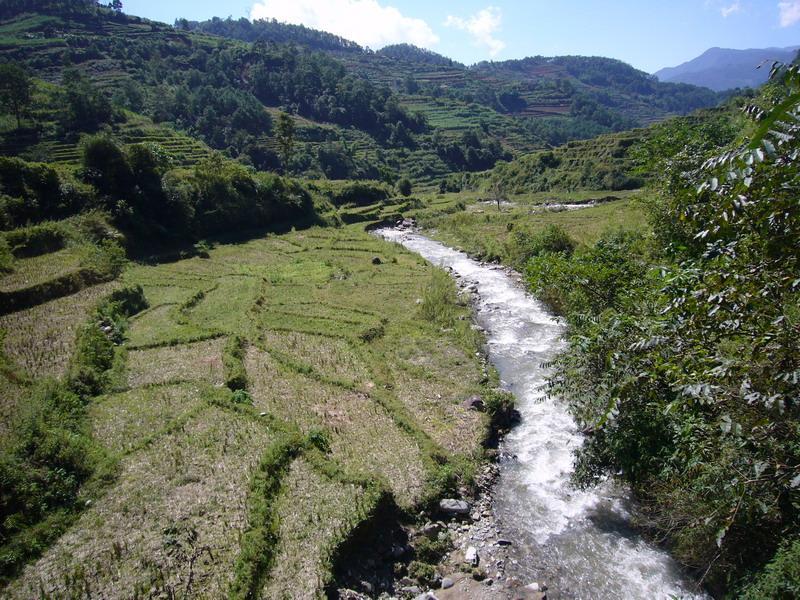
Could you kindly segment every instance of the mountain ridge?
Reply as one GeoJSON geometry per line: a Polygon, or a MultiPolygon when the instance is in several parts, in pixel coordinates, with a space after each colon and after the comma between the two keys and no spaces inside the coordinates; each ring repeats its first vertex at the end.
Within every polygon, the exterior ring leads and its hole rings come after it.
{"type": "Polygon", "coordinates": [[[767,81],[770,69],[757,68],[761,65],[773,61],[792,62],[795,58],[800,45],[781,48],[779,47],[739,49],[712,47],[699,56],[674,67],[668,67],[661,69],[654,74],[660,81],[670,83],[682,83],[703,86],[718,92],[737,88],[758,87],[767,81]]]}

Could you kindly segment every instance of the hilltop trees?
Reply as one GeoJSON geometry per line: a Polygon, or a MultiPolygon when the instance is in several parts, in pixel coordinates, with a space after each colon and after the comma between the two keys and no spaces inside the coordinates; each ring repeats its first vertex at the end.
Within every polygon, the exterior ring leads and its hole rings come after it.
{"type": "Polygon", "coordinates": [[[15,115],[17,122],[17,129],[21,128],[21,119],[24,112],[31,103],[33,86],[30,77],[22,67],[14,63],[7,63],[5,64],[0,64],[0,104],[8,111],[15,115]]]}
{"type": "Polygon", "coordinates": [[[91,81],[75,69],[64,71],[64,89],[62,93],[63,108],[60,117],[60,125],[65,133],[73,132],[93,132],[98,130],[100,126],[111,121],[113,116],[113,112],[111,104],[107,97],[93,85],[91,81]]]}
{"type": "Polygon", "coordinates": [[[157,144],[135,144],[123,148],[110,138],[103,136],[93,136],[83,142],[83,171],[86,181],[95,189],[98,203],[112,214],[119,225],[148,237],[159,236],[190,238],[240,228],[264,227],[279,222],[312,218],[314,210],[308,192],[298,184],[267,173],[254,173],[238,163],[225,159],[219,154],[195,166],[193,170],[171,170],[167,156],[157,144]]]}

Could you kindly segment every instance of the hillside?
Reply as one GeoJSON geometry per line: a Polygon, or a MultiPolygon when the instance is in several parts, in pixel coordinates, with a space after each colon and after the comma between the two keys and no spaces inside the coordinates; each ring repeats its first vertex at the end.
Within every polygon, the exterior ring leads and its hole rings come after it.
{"type": "Polygon", "coordinates": [[[408,100],[410,106],[428,103],[431,99],[448,98],[464,106],[454,113],[470,110],[469,104],[475,103],[529,125],[531,133],[552,142],[548,135],[554,127],[569,127],[576,137],[590,137],[598,133],[650,123],[675,114],[684,114],[698,108],[712,106],[722,98],[705,90],[690,86],[661,85],[649,76],[619,61],[592,57],[536,57],[498,63],[484,63],[467,67],[435,53],[405,44],[386,47],[374,53],[325,33],[271,21],[250,22],[245,19],[214,20],[205,22],[178,22],[177,25],[230,38],[251,41],[289,42],[301,47],[326,51],[340,58],[351,69],[366,76],[371,80],[413,97],[408,100]]]}
{"type": "Polygon", "coordinates": [[[503,196],[529,196],[547,192],[607,191],[612,192],[639,189],[657,180],[661,173],[659,162],[666,156],[676,156],[686,151],[689,144],[704,143],[703,148],[721,146],[734,140],[740,126],[740,98],[717,108],[698,111],[689,116],[673,118],[646,128],[640,128],[618,133],[600,135],[590,140],[575,140],[554,148],[525,154],[509,162],[501,161],[492,169],[481,173],[450,175],[441,188],[449,192],[476,191],[488,197],[503,196]]]}
{"type": "MultiPolygon", "coordinates": [[[[716,103],[720,98],[696,87],[658,83],[619,61],[582,58],[532,59],[467,68],[441,56],[401,44],[373,53],[341,38],[309,29],[272,22],[214,20],[204,23],[178,22],[174,28],[85,3],[64,8],[58,1],[32,2],[39,14],[25,13],[26,3],[6,8],[0,28],[0,60],[24,61],[42,81],[62,86],[62,60],[120,107],[153,121],[159,132],[148,125],[135,127],[141,141],[169,139],[163,125],[247,165],[317,179],[378,179],[394,185],[403,171],[418,189],[435,190],[449,173],[479,171],[534,149],[640,125],[716,103]],[[288,113],[294,123],[289,145],[281,145],[276,124],[281,113],[288,113]]],[[[52,149],[59,160],[73,160],[76,155],[52,115],[42,114],[38,130],[6,135],[0,150],[39,161],[52,149]]],[[[175,142],[175,147],[195,153],[194,142],[175,142]]],[[[114,125],[125,142],[136,137],[125,134],[126,124],[114,125]]]]}
{"type": "Polygon", "coordinates": [[[698,57],[675,67],[664,68],[653,74],[662,82],[682,83],[706,87],[719,92],[736,88],[757,88],[768,81],[771,64],[776,61],[790,64],[796,57],[799,46],[783,48],[749,49],[743,50],[720,48],[711,48],[698,57]]]}

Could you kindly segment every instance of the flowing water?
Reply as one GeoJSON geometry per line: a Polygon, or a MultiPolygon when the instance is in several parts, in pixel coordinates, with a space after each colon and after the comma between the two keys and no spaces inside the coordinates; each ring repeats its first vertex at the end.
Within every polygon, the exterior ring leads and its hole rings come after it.
{"type": "Polygon", "coordinates": [[[550,361],[563,346],[563,326],[504,269],[472,260],[465,254],[413,232],[394,229],[380,229],[377,234],[418,253],[433,264],[449,268],[465,285],[477,287],[476,319],[486,331],[488,356],[499,373],[503,387],[515,394],[523,421],[505,438],[501,450],[517,459],[504,461],[495,491],[494,510],[504,537],[513,540],[514,565],[506,569],[506,574],[527,581],[546,580],[551,598],[610,599],[707,598],[691,584],[668,554],[643,541],[629,526],[628,498],[625,491],[609,483],[583,492],[570,486],[574,449],[582,443],[582,437],[564,404],[557,398],[547,398],[541,389],[549,372],[541,365],[550,361]]]}

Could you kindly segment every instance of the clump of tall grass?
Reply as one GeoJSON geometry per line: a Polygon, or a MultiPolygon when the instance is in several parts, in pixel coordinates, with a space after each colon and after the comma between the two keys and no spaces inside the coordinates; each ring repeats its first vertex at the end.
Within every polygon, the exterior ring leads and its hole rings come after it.
{"type": "Polygon", "coordinates": [[[442,327],[452,327],[457,319],[457,297],[454,284],[446,272],[437,269],[433,271],[432,275],[424,291],[420,309],[422,318],[442,327]]]}

